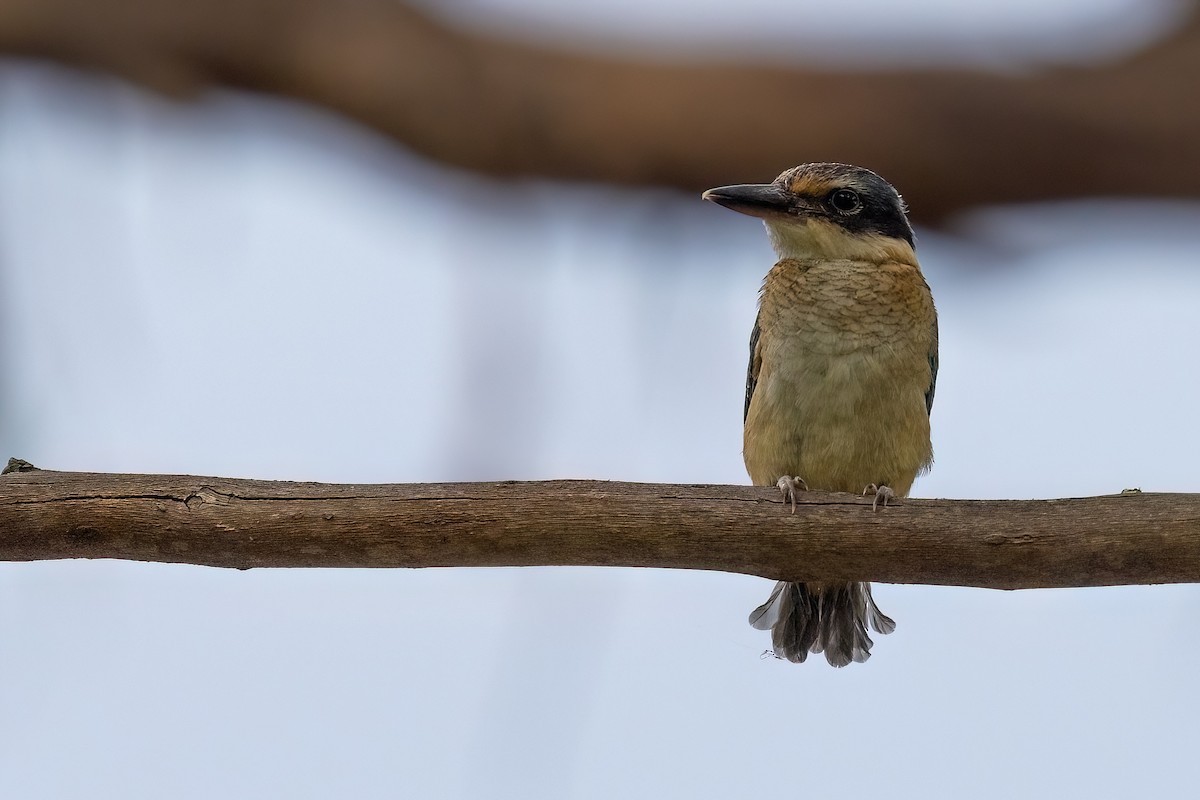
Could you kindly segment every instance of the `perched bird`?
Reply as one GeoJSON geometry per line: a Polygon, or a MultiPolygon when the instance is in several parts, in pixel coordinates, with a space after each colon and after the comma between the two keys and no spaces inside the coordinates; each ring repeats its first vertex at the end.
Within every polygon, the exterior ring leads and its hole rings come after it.
{"type": "MultiPolygon", "coordinates": [[[[787,170],[770,184],[727,186],[708,190],[702,197],[733,210],[762,219],[779,260],[765,276],[751,339],[744,412],[744,460],[753,484],[778,486],[795,511],[795,493],[801,489],[875,494],[873,508],[908,493],[913,482],[932,462],[929,419],[938,366],[936,313],[931,293],[919,267],[903,202],[893,186],[866,168],[834,163],[811,163],[787,170]]],[[[872,643],[866,627],[887,635],[896,625],[875,606],[868,583],[813,583],[779,582],[767,601],[749,616],[753,627],[770,630],[776,656],[803,663],[809,652],[820,653],[836,668],[868,659],[872,643]]]]}

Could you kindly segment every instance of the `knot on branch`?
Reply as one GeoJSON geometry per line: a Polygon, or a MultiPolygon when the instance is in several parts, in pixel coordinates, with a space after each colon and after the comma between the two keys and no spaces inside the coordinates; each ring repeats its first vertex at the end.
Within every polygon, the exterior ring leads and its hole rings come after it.
{"type": "Polygon", "coordinates": [[[37,471],[39,468],[27,461],[14,457],[10,457],[5,468],[0,473],[1,474],[6,474],[20,472],[26,472],[37,471]]]}
{"type": "Polygon", "coordinates": [[[196,491],[191,493],[184,499],[184,503],[189,510],[194,510],[206,504],[225,505],[232,499],[233,495],[221,493],[209,487],[205,486],[196,491]]]}

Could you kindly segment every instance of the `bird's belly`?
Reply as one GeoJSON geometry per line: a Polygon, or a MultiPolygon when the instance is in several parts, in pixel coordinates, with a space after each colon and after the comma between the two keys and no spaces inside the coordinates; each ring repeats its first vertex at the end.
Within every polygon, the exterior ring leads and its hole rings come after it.
{"type": "Polygon", "coordinates": [[[801,476],[812,490],[861,492],[868,483],[886,484],[899,495],[907,494],[916,476],[932,461],[929,420],[924,396],[930,377],[927,361],[912,354],[899,354],[886,349],[824,355],[796,354],[778,364],[764,363],[746,420],[744,450],[746,465],[754,484],[771,485],[782,475],[801,476]]]}

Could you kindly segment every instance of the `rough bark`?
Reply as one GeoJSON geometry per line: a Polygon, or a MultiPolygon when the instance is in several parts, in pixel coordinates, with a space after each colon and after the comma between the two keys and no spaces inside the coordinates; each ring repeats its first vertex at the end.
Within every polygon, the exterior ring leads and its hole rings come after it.
{"type": "Polygon", "coordinates": [[[214,85],[236,86],[295,97],[343,112],[438,160],[496,175],[531,175],[626,184],[662,184],[694,191],[724,183],[762,181],[801,161],[844,160],[875,168],[902,189],[917,219],[931,222],[973,205],[1102,195],[1200,196],[1200,159],[1193,157],[1200,134],[1200,103],[1195,102],[1195,76],[1200,73],[1200,19],[1194,17],[1174,35],[1131,57],[1087,67],[1037,69],[1004,75],[969,69],[840,70],[707,62],[699,52],[693,60],[657,61],[579,54],[456,31],[395,0],[32,0],[0,0],[0,51],[43,56],[117,73],[167,93],[186,95],[214,85]]]}
{"type": "Polygon", "coordinates": [[[86,474],[32,470],[0,475],[0,560],[15,561],[74,558],[108,558],[228,567],[380,567],[585,565],[705,569],[801,580],[862,580],[1011,589],[1200,581],[1200,494],[1132,494],[1076,499],[1023,501],[909,500],[872,514],[869,500],[851,495],[804,493],[793,515],[773,488],[705,485],[665,485],[586,481],[516,482],[455,484],[337,485],[161,475],[86,474]]]}

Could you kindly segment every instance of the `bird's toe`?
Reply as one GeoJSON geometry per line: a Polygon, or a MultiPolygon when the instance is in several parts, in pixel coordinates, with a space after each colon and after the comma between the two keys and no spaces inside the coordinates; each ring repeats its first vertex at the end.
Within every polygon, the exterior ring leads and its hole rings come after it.
{"type": "Polygon", "coordinates": [[[790,503],[792,513],[795,513],[796,507],[796,493],[799,491],[807,491],[808,487],[804,480],[800,477],[784,475],[779,478],[776,485],[781,492],[785,501],[790,503]]]}
{"type": "Polygon", "coordinates": [[[895,493],[891,488],[883,484],[870,483],[864,489],[862,495],[873,494],[872,511],[876,511],[881,504],[885,509],[890,499],[895,499],[895,493]]]}

